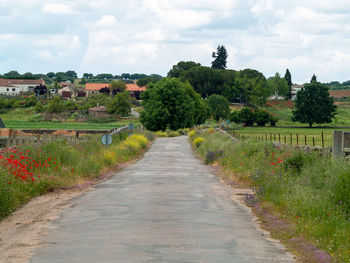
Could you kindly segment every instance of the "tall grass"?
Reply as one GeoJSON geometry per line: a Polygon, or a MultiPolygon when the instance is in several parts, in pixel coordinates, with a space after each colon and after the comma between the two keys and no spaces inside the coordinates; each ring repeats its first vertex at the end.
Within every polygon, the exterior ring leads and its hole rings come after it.
{"type": "Polygon", "coordinates": [[[337,260],[341,262],[350,262],[350,164],[344,159],[336,159],[316,152],[312,153],[306,153],[301,150],[293,149],[276,149],[269,143],[251,139],[243,142],[233,142],[229,136],[210,130],[196,135],[192,138],[199,136],[204,138],[198,148],[198,152],[209,162],[216,160],[222,165],[234,172],[237,176],[247,181],[255,190],[255,195],[249,199],[257,202],[271,204],[284,217],[295,226],[296,233],[304,236],[320,248],[329,252],[337,260]]]}
{"type": "Polygon", "coordinates": [[[149,133],[141,134],[136,134],[128,137],[127,133],[123,133],[113,136],[113,144],[110,146],[104,146],[101,142],[101,136],[88,136],[87,141],[83,142],[78,141],[74,142],[63,140],[45,142],[40,145],[25,145],[13,148],[3,149],[0,153],[0,219],[8,215],[12,212],[19,206],[34,197],[55,189],[74,185],[85,180],[99,177],[103,171],[119,163],[127,162],[135,157],[148,146],[149,141],[153,139],[153,135],[149,133]]]}

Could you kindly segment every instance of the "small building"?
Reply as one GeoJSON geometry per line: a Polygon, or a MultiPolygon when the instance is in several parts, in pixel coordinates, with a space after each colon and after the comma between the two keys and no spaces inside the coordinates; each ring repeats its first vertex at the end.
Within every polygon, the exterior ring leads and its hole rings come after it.
{"type": "Polygon", "coordinates": [[[72,85],[59,89],[57,93],[63,98],[69,99],[70,98],[84,97],[86,96],[86,92],[81,88],[79,88],[73,85],[72,85]]]}
{"type": "Polygon", "coordinates": [[[146,91],[146,87],[144,86],[140,87],[136,84],[126,84],[126,90],[128,90],[129,91],[131,96],[138,100],[140,100],[140,97],[142,93],[146,91]]]}
{"type": "Polygon", "coordinates": [[[89,116],[90,116],[94,118],[105,118],[109,116],[109,114],[107,112],[107,108],[104,106],[97,106],[95,107],[87,109],[89,110],[89,116]]]}
{"type": "Polygon", "coordinates": [[[305,87],[303,86],[305,85],[292,85],[291,88],[291,100],[295,100],[296,98],[296,96],[297,92],[298,92],[305,87]]]}
{"type": "Polygon", "coordinates": [[[98,94],[101,89],[111,88],[109,83],[86,83],[86,88],[85,88],[87,96],[89,96],[93,94],[98,94]]]}
{"type": "Polygon", "coordinates": [[[34,89],[38,86],[42,85],[43,86],[45,85],[45,81],[41,79],[40,80],[26,79],[0,79],[0,94],[3,95],[15,96],[21,94],[21,93],[34,92],[34,89]]]}

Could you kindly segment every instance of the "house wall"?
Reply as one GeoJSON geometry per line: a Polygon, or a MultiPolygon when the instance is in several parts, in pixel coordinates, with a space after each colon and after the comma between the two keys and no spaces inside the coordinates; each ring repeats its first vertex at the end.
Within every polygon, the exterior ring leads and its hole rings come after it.
{"type": "Polygon", "coordinates": [[[35,85],[26,85],[22,84],[20,85],[14,84],[10,84],[15,87],[1,87],[0,85],[0,94],[7,95],[19,95],[20,93],[29,92],[33,92],[35,87],[35,85]]]}

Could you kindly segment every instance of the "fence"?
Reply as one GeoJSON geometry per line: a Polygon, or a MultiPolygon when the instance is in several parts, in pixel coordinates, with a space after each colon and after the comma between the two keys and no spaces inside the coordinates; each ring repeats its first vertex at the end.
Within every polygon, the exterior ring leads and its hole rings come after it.
{"type": "Polygon", "coordinates": [[[303,134],[295,133],[296,134],[291,133],[287,134],[275,133],[267,133],[259,135],[243,135],[238,133],[232,132],[233,135],[239,139],[243,139],[254,138],[266,141],[277,142],[278,142],[291,145],[300,146],[319,146],[323,148],[330,146],[331,146],[333,141],[332,138],[328,138],[328,133],[326,137],[323,131],[318,136],[312,135],[303,134]]]}
{"type": "Polygon", "coordinates": [[[32,135],[24,136],[19,133],[20,132],[12,129],[9,129],[9,131],[8,136],[1,136],[1,133],[0,136],[0,148],[11,147],[20,145],[33,144],[38,144],[43,142],[47,142],[59,140],[76,141],[86,141],[86,137],[83,137],[79,136],[79,132],[76,132],[74,136],[58,135],[49,135],[45,133],[43,134],[32,135]]]}

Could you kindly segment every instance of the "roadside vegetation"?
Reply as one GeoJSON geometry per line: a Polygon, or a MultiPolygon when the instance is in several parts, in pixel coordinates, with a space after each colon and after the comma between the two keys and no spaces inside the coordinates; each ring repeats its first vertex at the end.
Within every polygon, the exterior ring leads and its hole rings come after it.
{"type": "Polygon", "coordinates": [[[72,186],[96,179],[104,172],[111,168],[116,168],[118,164],[125,163],[135,158],[144,151],[153,139],[153,134],[149,132],[137,133],[128,137],[127,133],[123,133],[113,136],[113,143],[109,146],[104,146],[101,142],[101,136],[87,136],[85,141],[66,141],[65,139],[37,144],[27,145],[3,149],[0,153],[0,219],[7,216],[22,204],[37,196],[53,190],[72,186]]]}
{"type": "Polygon", "coordinates": [[[322,250],[327,251],[337,262],[350,262],[350,191],[350,164],[344,159],[336,159],[318,152],[306,153],[301,150],[289,148],[274,148],[271,143],[252,139],[241,142],[237,142],[227,135],[212,129],[204,131],[192,131],[188,134],[196,150],[200,154],[207,164],[217,162],[233,175],[237,184],[254,188],[254,194],[245,196],[246,203],[253,207],[261,206],[273,209],[275,213],[292,225],[294,235],[284,237],[285,241],[300,236],[305,238],[322,250]]]}

